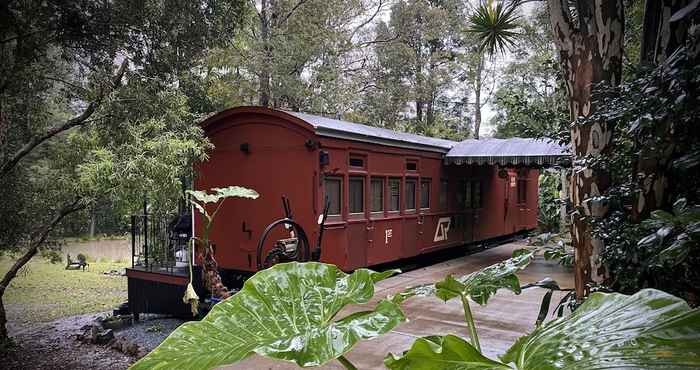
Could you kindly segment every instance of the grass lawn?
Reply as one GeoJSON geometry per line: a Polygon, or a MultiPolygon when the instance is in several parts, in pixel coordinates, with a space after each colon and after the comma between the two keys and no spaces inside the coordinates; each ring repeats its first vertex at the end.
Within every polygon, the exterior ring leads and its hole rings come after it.
{"type": "MultiPolygon", "coordinates": [[[[22,323],[49,321],[63,317],[109,310],[127,299],[127,279],[123,276],[112,276],[101,274],[105,271],[120,270],[127,267],[127,263],[100,262],[90,262],[89,270],[65,270],[65,263],[52,264],[40,256],[36,256],[33,260],[28,263],[11,283],[4,297],[9,321],[17,324],[22,323]]],[[[0,260],[0,273],[4,274],[10,267],[12,262],[7,256],[0,260]]]]}

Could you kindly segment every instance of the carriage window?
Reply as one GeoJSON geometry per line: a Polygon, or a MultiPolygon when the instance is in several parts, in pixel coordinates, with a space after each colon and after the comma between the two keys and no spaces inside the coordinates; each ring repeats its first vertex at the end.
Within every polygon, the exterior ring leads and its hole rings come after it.
{"type": "Polygon", "coordinates": [[[415,210],[416,206],[416,191],[417,183],[415,179],[407,179],[405,185],[405,195],[406,193],[405,200],[406,198],[405,205],[405,210],[415,210]]]}
{"type": "Polygon", "coordinates": [[[518,179],[517,186],[517,190],[518,202],[519,204],[523,204],[527,202],[527,181],[524,179],[518,179]]]}
{"type": "Polygon", "coordinates": [[[422,178],[421,183],[420,192],[421,190],[420,200],[421,208],[424,209],[430,208],[430,190],[431,180],[429,179],[423,179],[422,178]]]}
{"type": "Polygon", "coordinates": [[[349,181],[349,213],[360,213],[364,212],[364,178],[360,177],[351,177],[349,181]]]}
{"type": "Polygon", "coordinates": [[[408,160],[406,163],[406,170],[409,171],[417,171],[417,162],[413,160],[408,160]]]}
{"type": "Polygon", "coordinates": [[[440,184],[439,205],[440,209],[445,211],[448,207],[447,201],[448,199],[448,182],[446,179],[442,179],[440,184]]]}
{"type": "Polygon", "coordinates": [[[341,206],[342,186],[342,182],[340,178],[326,178],[324,182],[325,194],[329,201],[329,206],[328,215],[336,215],[336,216],[341,214],[341,206]]]}
{"type": "Polygon", "coordinates": [[[353,167],[364,168],[365,166],[365,162],[364,157],[357,155],[351,155],[349,159],[349,166],[353,167]]]}
{"type": "Polygon", "coordinates": [[[394,179],[389,179],[389,211],[398,211],[400,207],[400,179],[394,179]]]}
{"type": "Polygon", "coordinates": [[[482,208],[482,201],[481,197],[482,187],[481,181],[477,181],[473,182],[473,191],[472,198],[473,202],[472,204],[473,208],[482,208]]]}
{"type": "Polygon", "coordinates": [[[371,178],[371,212],[380,212],[384,210],[384,178],[371,178]]]}

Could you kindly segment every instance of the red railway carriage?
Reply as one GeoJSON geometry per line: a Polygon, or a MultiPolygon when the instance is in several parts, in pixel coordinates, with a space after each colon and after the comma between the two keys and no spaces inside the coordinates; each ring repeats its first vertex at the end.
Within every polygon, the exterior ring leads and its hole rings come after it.
{"type": "MultiPolygon", "coordinates": [[[[330,204],[321,250],[321,261],[335,264],[346,270],[398,260],[446,248],[502,236],[533,228],[537,226],[537,206],[538,170],[522,166],[509,168],[487,163],[460,165],[446,157],[458,143],[346,122],[307,114],[256,107],[240,107],[221,112],[201,124],[215,147],[208,161],[196,165],[195,189],[206,189],[236,184],[257,190],[262,195],[256,200],[235,199],[228,202],[218,216],[210,237],[217,244],[216,257],[221,268],[255,272],[257,243],[265,227],[282,214],[280,197],[288,198],[293,207],[295,220],[303,226],[312,241],[317,238],[319,227],[316,221],[323,210],[325,198],[330,204]]],[[[468,141],[461,146],[478,146],[480,142],[468,141]]]]}
{"type": "MultiPolygon", "coordinates": [[[[233,286],[232,280],[259,270],[260,253],[258,244],[268,225],[284,215],[281,199],[288,199],[295,221],[305,230],[309,240],[317,240],[323,227],[323,239],[320,245],[320,261],[335,264],[346,271],[421,255],[431,252],[509,235],[537,227],[539,167],[558,161],[565,154],[558,145],[530,139],[494,139],[457,142],[404,133],[307,114],[256,107],[237,107],[218,113],[200,124],[215,147],[208,160],[195,165],[194,189],[200,190],[237,185],[254,189],[261,195],[257,200],[229,198],[217,215],[209,237],[215,244],[215,256],[224,282],[233,286]],[[327,217],[321,227],[317,221],[327,207],[327,217]]],[[[170,278],[161,270],[155,269],[147,263],[128,269],[130,306],[133,312],[172,312],[177,305],[183,313],[189,310],[173,292],[185,289],[187,270],[170,269],[170,278]],[[167,292],[167,299],[155,292],[167,292]]],[[[270,244],[290,240],[289,230],[279,227],[267,236],[264,254],[270,244]]],[[[195,213],[194,236],[202,232],[202,219],[195,213]]]]}

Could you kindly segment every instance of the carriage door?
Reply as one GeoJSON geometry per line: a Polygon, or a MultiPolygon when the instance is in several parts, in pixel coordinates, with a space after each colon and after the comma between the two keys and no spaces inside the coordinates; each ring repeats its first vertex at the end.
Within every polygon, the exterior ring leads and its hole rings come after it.
{"type": "Polygon", "coordinates": [[[418,206],[417,201],[418,181],[418,177],[406,177],[404,183],[404,205],[403,228],[403,256],[406,257],[414,256],[418,254],[419,246],[418,248],[420,234],[418,233],[418,229],[422,226],[423,218],[418,214],[417,209],[418,206]]]}
{"type": "Polygon", "coordinates": [[[519,231],[528,228],[528,215],[530,211],[527,204],[527,196],[528,186],[527,171],[523,170],[519,172],[517,182],[517,199],[518,219],[517,230],[519,231]]]}
{"type": "Polygon", "coordinates": [[[461,180],[458,184],[458,190],[463,198],[458,198],[458,207],[464,212],[464,216],[462,219],[461,225],[463,232],[464,243],[471,243],[474,239],[474,231],[478,229],[478,220],[472,207],[472,181],[461,180]]]}
{"type": "Polygon", "coordinates": [[[482,201],[482,192],[483,188],[481,179],[476,178],[474,181],[468,182],[468,188],[470,192],[470,202],[467,204],[472,214],[472,240],[480,240],[482,235],[481,230],[485,229],[481,224],[480,216],[481,214],[483,202],[482,201]]]}
{"type": "Polygon", "coordinates": [[[367,251],[367,265],[374,265],[395,260],[402,256],[402,221],[399,217],[400,205],[400,194],[401,178],[371,177],[369,189],[369,220],[367,228],[370,236],[369,245],[367,251]]]}

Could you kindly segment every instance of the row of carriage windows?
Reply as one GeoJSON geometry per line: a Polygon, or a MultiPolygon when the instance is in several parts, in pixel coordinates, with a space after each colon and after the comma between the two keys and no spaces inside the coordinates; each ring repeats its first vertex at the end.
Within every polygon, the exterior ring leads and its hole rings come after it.
{"type": "MultiPolygon", "coordinates": [[[[401,178],[371,177],[369,187],[370,212],[381,212],[385,211],[398,212],[401,208],[401,200],[402,182],[401,178]]],[[[421,209],[431,209],[431,179],[406,178],[403,184],[404,206],[404,211],[415,211],[417,206],[421,209]],[[420,191],[419,204],[417,204],[417,195],[420,191]]],[[[482,208],[482,183],[478,181],[471,181],[461,180],[458,184],[458,189],[455,198],[458,209],[477,208],[482,208]]],[[[348,213],[353,214],[362,214],[365,210],[365,176],[350,176],[348,183],[348,213]]],[[[325,195],[329,201],[329,215],[340,215],[343,192],[343,180],[339,177],[326,177],[324,181],[325,195]]],[[[438,203],[439,210],[448,210],[448,181],[443,178],[440,182],[438,203]]]]}

